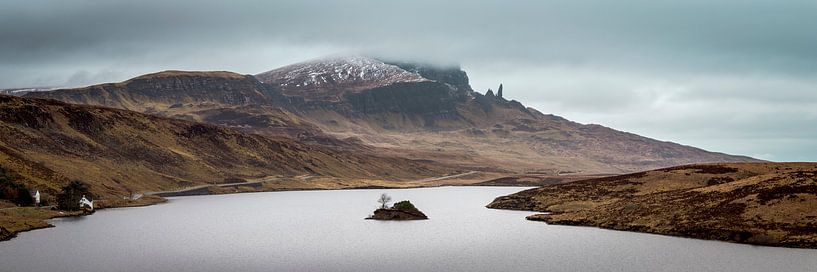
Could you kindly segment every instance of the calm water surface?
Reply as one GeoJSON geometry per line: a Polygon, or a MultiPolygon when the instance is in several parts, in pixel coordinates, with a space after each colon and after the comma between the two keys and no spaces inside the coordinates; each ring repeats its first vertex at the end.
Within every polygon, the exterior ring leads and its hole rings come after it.
{"type": "Polygon", "coordinates": [[[493,198],[515,192],[522,188],[492,187],[442,187],[417,189],[277,192],[172,198],[169,203],[146,207],[103,210],[91,216],[52,220],[57,227],[23,233],[18,238],[0,243],[0,271],[817,271],[817,250],[791,249],[753,246],[579,227],[553,226],[524,220],[528,212],[493,210],[484,208],[493,198]],[[377,196],[385,191],[396,200],[409,199],[429,216],[431,220],[404,222],[385,222],[362,220],[375,208],[377,196]]]}

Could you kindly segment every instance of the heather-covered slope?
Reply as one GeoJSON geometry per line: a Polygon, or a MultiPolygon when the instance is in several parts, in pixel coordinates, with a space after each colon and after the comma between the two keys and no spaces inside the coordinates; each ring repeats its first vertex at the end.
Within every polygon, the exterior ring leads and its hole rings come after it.
{"type": "Polygon", "coordinates": [[[234,179],[280,176],[312,175],[348,179],[370,179],[398,181],[444,175],[446,171],[439,166],[372,154],[364,149],[354,151],[340,150],[321,145],[305,144],[289,138],[265,136],[245,133],[224,127],[166,118],[128,111],[90,106],[67,104],[57,101],[0,96],[0,165],[20,176],[27,187],[51,194],[70,180],[77,179],[89,183],[95,194],[118,198],[133,192],[158,191],[203,184],[220,183],[234,179]]]}
{"type": "Polygon", "coordinates": [[[268,101],[265,88],[251,76],[241,75],[230,72],[200,72],[178,71],[166,71],[140,76],[123,82],[95,85],[84,88],[61,90],[57,92],[39,92],[27,94],[28,97],[49,98],[70,101],[74,103],[96,105],[145,112],[180,106],[186,104],[210,103],[235,106],[264,103],[268,101]]]}
{"type": "Polygon", "coordinates": [[[336,142],[333,138],[323,134],[317,127],[280,107],[274,106],[276,102],[284,103],[280,91],[259,82],[252,76],[222,72],[164,71],[134,78],[123,82],[96,85],[83,88],[58,90],[50,92],[29,93],[25,97],[54,99],[72,103],[110,107],[199,122],[221,125],[249,132],[277,136],[286,136],[306,142],[336,142]]]}
{"type": "Polygon", "coordinates": [[[625,175],[572,182],[541,187],[498,198],[488,205],[489,208],[538,211],[552,213],[529,216],[530,220],[541,220],[553,224],[594,226],[613,229],[655,233],[706,239],[711,239],[768,245],[817,248],[817,163],[743,163],[739,164],[712,164],[683,166],[625,175]]]}

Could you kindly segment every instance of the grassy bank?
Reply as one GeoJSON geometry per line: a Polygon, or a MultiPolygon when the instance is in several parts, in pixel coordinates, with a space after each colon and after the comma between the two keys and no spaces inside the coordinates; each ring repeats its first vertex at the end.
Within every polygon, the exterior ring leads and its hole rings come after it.
{"type": "MultiPolygon", "coordinates": [[[[49,207],[12,207],[8,208],[0,209],[0,242],[14,238],[18,233],[38,229],[53,227],[47,220],[60,217],[81,216],[88,215],[80,211],[65,211],[53,210],[49,207]]],[[[98,209],[125,207],[145,206],[167,201],[162,198],[149,196],[138,200],[127,200],[121,199],[102,201],[97,201],[98,205],[98,209]]]]}
{"type": "Polygon", "coordinates": [[[643,232],[685,237],[772,246],[817,248],[817,163],[739,163],[735,164],[714,164],[681,166],[638,173],[545,186],[497,198],[487,206],[491,208],[538,211],[550,213],[528,216],[529,220],[544,221],[550,224],[588,226],[619,230],[643,232]]]}

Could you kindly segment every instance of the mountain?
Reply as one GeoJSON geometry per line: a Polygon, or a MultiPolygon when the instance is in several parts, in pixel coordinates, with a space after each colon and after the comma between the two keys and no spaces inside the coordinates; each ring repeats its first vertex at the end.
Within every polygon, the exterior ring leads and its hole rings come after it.
{"type": "Polygon", "coordinates": [[[414,159],[431,160],[470,169],[492,172],[532,173],[557,177],[567,174],[623,173],[691,163],[755,161],[751,158],[710,152],[696,148],[647,138],[597,125],[584,125],[526,107],[520,102],[503,98],[514,91],[478,93],[471,88],[467,74],[457,66],[437,66],[356,56],[324,58],[290,65],[252,76],[223,72],[191,72],[169,71],[138,77],[124,82],[48,92],[28,93],[28,97],[50,98],[67,102],[115,107],[168,117],[203,122],[236,128],[248,132],[292,137],[302,141],[334,146],[368,146],[378,148],[382,152],[414,159]]]}
{"type": "MultiPolygon", "coordinates": [[[[164,191],[199,185],[240,181],[245,179],[262,178],[269,181],[280,181],[298,187],[301,180],[292,178],[298,176],[324,178],[312,180],[308,188],[322,188],[329,182],[336,187],[367,186],[366,180],[386,180],[394,183],[444,175],[451,169],[434,164],[378,154],[367,148],[350,145],[343,149],[301,142],[291,138],[252,134],[229,128],[105,107],[69,104],[52,100],[34,99],[0,95],[0,166],[18,178],[16,182],[32,189],[37,189],[51,196],[71,180],[81,180],[89,184],[96,195],[115,201],[134,192],[164,191]]],[[[98,88],[91,94],[75,91],[71,94],[84,99],[104,94],[116,105],[126,105],[124,98],[133,99],[155,94],[176,95],[160,91],[160,85],[152,94],[145,88],[143,93],[115,92],[116,84],[98,88]]],[[[243,95],[265,98],[254,93],[244,93],[238,90],[229,96],[224,95],[213,98],[225,103],[245,103],[243,95]]],[[[192,95],[186,99],[178,98],[184,103],[195,100],[192,95]]],[[[239,82],[241,77],[229,77],[239,82]]]]}
{"type": "Polygon", "coordinates": [[[528,219],[545,221],[552,224],[593,226],[612,229],[654,233],[688,237],[780,246],[817,248],[817,163],[741,163],[737,164],[711,164],[682,166],[618,176],[578,181],[541,187],[498,198],[487,206],[491,208],[538,211],[551,213],[528,216],[528,219]]]}
{"type": "MultiPolygon", "coordinates": [[[[366,57],[335,57],[294,64],[256,75],[259,80],[273,88],[281,89],[282,94],[291,99],[289,108],[315,120],[320,120],[326,117],[323,111],[330,111],[350,119],[345,121],[365,121],[375,128],[399,131],[449,130],[471,127],[473,121],[480,121],[479,117],[469,120],[459,112],[458,106],[467,106],[474,93],[468,83],[467,75],[457,67],[437,67],[406,63],[386,62],[366,57]]],[[[482,107],[490,107],[489,103],[483,103],[482,107]]]]}
{"type": "Polygon", "coordinates": [[[416,155],[437,157],[433,153],[456,157],[450,162],[492,171],[531,172],[555,175],[567,173],[621,173],[690,163],[709,162],[754,161],[750,158],[711,152],[683,145],[655,140],[597,125],[582,125],[554,115],[546,115],[517,101],[505,99],[508,90],[497,89],[497,95],[490,91],[482,95],[471,88],[467,74],[457,66],[437,66],[359,57],[335,57],[294,64],[256,75],[260,81],[278,89],[291,101],[305,101],[287,108],[317,125],[326,133],[343,137],[352,136],[372,145],[425,153],[416,155]]]}

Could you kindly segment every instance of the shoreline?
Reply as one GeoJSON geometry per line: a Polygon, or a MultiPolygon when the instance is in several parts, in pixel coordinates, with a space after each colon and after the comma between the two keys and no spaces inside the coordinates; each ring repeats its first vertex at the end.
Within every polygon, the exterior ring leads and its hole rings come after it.
{"type": "Polygon", "coordinates": [[[17,237],[18,234],[21,233],[41,229],[56,227],[47,221],[55,218],[72,217],[85,216],[93,213],[87,213],[81,211],[71,212],[52,210],[48,208],[30,207],[18,207],[4,210],[0,215],[4,215],[8,212],[14,213],[18,209],[25,209],[25,212],[29,212],[33,211],[39,216],[35,218],[25,217],[19,218],[24,221],[11,221],[16,224],[12,225],[10,229],[5,226],[0,226],[0,242],[10,240],[17,237]],[[18,224],[23,224],[22,226],[18,224]]]}
{"type": "MultiPolygon", "coordinates": [[[[650,229],[634,226],[618,228],[617,226],[605,226],[584,221],[552,220],[551,215],[558,215],[559,213],[546,212],[544,213],[537,211],[529,211],[536,213],[525,217],[526,220],[538,222],[542,222],[549,225],[561,226],[584,227],[594,228],[613,231],[620,231],[665,236],[679,238],[691,239],[709,241],[724,242],[752,246],[787,248],[800,249],[817,249],[817,245],[808,243],[764,243],[734,240],[730,239],[720,239],[703,236],[691,236],[678,233],[651,231],[650,229]]],[[[504,209],[490,208],[500,210],[512,210],[510,209],[504,209]]],[[[722,230],[730,232],[730,230],[722,230]]]]}
{"type": "Polygon", "coordinates": [[[167,199],[161,198],[148,197],[140,199],[142,201],[135,201],[129,202],[119,205],[101,205],[92,212],[51,210],[51,208],[43,207],[17,207],[0,210],[0,242],[11,240],[21,233],[41,229],[55,227],[47,221],[57,218],[78,217],[92,215],[98,210],[122,208],[150,206],[167,202],[167,199]]]}
{"type": "MultiPolygon", "coordinates": [[[[531,185],[486,185],[475,182],[473,183],[449,183],[422,185],[396,186],[376,185],[360,185],[334,188],[318,187],[306,187],[272,188],[260,186],[256,187],[241,187],[245,184],[231,184],[227,186],[211,185],[184,190],[179,190],[171,192],[161,192],[148,194],[136,201],[129,201],[125,200],[109,203],[104,200],[99,200],[101,205],[96,210],[150,206],[167,202],[169,197],[189,197],[194,196],[273,192],[308,191],[357,190],[366,189],[410,189],[443,187],[447,186],[458,187],[464,186],[491,187],[495,186],[504,187],[514,187],[527,188],[531,185]],[[236,190],[222,190],[227,188],[236,190]]],[[[14,238],[20,233],[41,229],[55,227],[47,220],[64,217],[74,217],[92,215],[93,213],[86,214],[82,213],[69,213],[62,211],[31,207],[17,207],[0,210],[0,219],[6,217],[15,218],[20,221],[24,221],[25,226],[19,226],[9,229],[3,225],[5,220],[0,220],[0,243],[14,238]],[[30,210],[35,209],[43,211],[35,216],[15,216],[11,213],[17,209],[23,209],[30,210]],[[7,230],[8,234],[2,231],[7,230]]],[[[255,181],[247,183],[257,184],[262,182],[255,181]]]]}
{"type": "Polygon", "coordinates": [[[553,216],[558,216],[568,213],[545,210],[539,210],[509,207],[490,207],[493,202],[485,207],[497,210],[520,211],[529,212],[534,213],[525,217],[527,221],[541,222],[549,225],[562,226],[585,227],[596,228],[606,230],[658,235],[681,238],[711,241],[723,242],[754,246],[775,247],[784,248],[807,249],[817,249],[817,244],[813,243],[793,243],[789,242],[785,243],[763,243],[762,241],[756,242],[745,239],[741,240],[737,239],[721,239],[718,237],[740,237],[740,234],[749,232],[742,232],[724,229],[720,230],[710,230],[710,231],[729,234],[727,236],[703,235],[685,235],[684,233],[670,232],[664,232],[653,230],[651,228],[639,225],[627,225],[623,226],[617,225],[605,225],[595,223],[589,220],[554,219],[553,216]]]}
{"type": "Polygon", "coordinates": [[[721,241],[764,246],[817,249],[817,198],[815,194],[817,186],[817,163],[739,163],[707,164],[679,166],[617,176],[572,182],[541,187],[495,198],[487,207],[497,209],[528,211],[536,214],[528,216],[527,220],[542,221],[553,225],[586,226],[612,230],[637,232],[697,239],[721,241]]]}
{"type": "MultiPolygon", "coordinates": [[[[404,189],[431,188],[447,186],[510,187],[530,188],[550,184],[551,181],[544,181],[551,175],[542,175],[541,179],[532,182],[518,180],[518,174],[514,174],[474,171],[408,181],[387,182],[380,180],[344,180],[330,177],[314,176],[301,176],[285,178],[278,177],[258,178],[239,183],[219,184],[205,184],[174,190],[154,192],[145,192],[143,197],[137,200],[128,200],[116,198],[104,199],[99,199],[97,210],[120,208],[149,206],[166,202],[168,197],[178,197],[266,192],[306,191],[371,189],[404,189]],[[512,179],[504,182],[492,182],[507,177],[512,179]]],[[[67,216],[59,214],[60,211],[44,211],[34,214],[27,212],[18,213],[19,209],[33,209],[33,207],[14,207],[0,210],[0,242],[12,239],[20,233],[38,229],[54,227],[47,220],[67,216]]],[[[68,216],[85,216],[82,214],[73,214],[68,216]]],[[[533,174],[526,174],[531,177],[538,176],[533,174]]]]}

